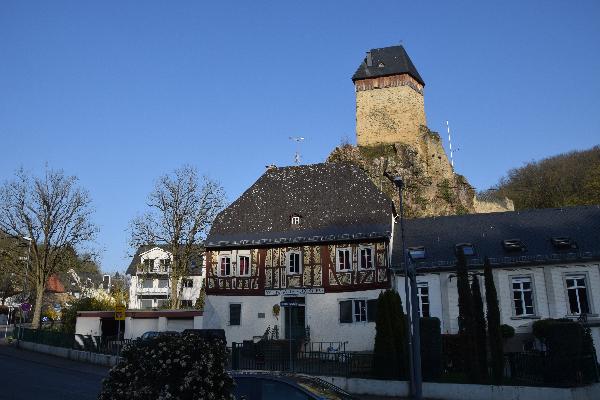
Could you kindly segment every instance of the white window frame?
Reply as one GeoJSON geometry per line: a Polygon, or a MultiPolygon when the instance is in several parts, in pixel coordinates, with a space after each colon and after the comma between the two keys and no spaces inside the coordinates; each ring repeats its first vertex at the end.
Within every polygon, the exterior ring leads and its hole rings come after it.
{"type": "Polygon", "coordinates": [[[348,272],[352,271],[352,265],[353,261],[352,254],[352,249],[349,247],[339,247],[341,248],[336,248],[336,271],[339,272],[348,272]],[[348,268],[341,268],[340,252],[344,252],[347,254],[348,258],[348,268]]]}
{"type": "Polygon", "coordinates": [[[534,280],[532,275],[513,275],[509,277],[510,291],[511,295],[510,299],[513,316],[519,318],[530,318],[536,316],[537,308],[535,297],[535,293],[534,280]],[[514,289],[513,284],[516,283],[524,283],[527,279],[530,283],[530,290],[522,289],[522,284],[520,291],[522,294],[521,299],[523,314],[517,314],[517,310],[516,310],[514,294],[517,289],[514,289]],[[528,314],[527,311],[525,301],[525,297],[524,292],[531,291],[532,307],[532,313],[528,314]]]}
{"type": "Polygon", "coordinates": [[[360,245],[357,250],[358,268],[361,270],[371,270],[375,268],[375,262],[376,258],[375,254],[375,246],[369,245],[360,245]],[[366,268],[363,264],[362,250],[370,250],[371,254],[371,266],[366,268]]]}
{"type": "Polygon", "coordinates": [[[300,216],[292,216],[291,219],[291,225],[300,225],[300,216]]]}
{"type": "Polygon", "coordinates": [[[231,261],[232,257],[231,254],[220,254],[218,260],[217,275],[221,277],[228,277],[232,276],[232,265],[231,261]],[[225,257],[229,259],[229,274],[223,274],[221,269],[222,261],[225,257]]]}
{"type": "Polygon", "coordinates": [[[593,312],[592,308],[591,293],[588,276],[587,272],[571,272],[563,274],[563,281],[565,289],[565,296],[566,315],[572,316],[576,316],[581,314],[581,303],[579,299],[579,294],[577,290],[576,292],[578,305],[580,312],[579,314],[571,312],[569,293],[569,287],[567,283],[567,279],[579,279],[583,278],[586,291],[587,302],[588,306],[588,314],[592,314],[593,312]]]}
{"type": "Polygon", "coordinates": [[[286,271],[287,275],[300,275],[304,272],[303,271],[302,265],[303,267],[302,253],[301,251],[293,250],[289,250],[291,251],[286,252],[286,258],[285,256],[286,266],[286,271]],[[297,267],[297,271],[291,271],[291,265],[292,255],[298,255],[298,261],[299,265],[297,267]]]}
{"type": "Polygon", "coordinates": [[[431,317],[431,308],[430,293],[429,282],[421,281],[422,282],[417,282],[417,295],[418,299],[419,313],[420,317],[424,317],[423,314],[423,298],[426,296],[427,300],[426,304],[428,304],[429,314],[427,317],[431,317]],[[427,293],[426,295],[422,294],[422,288],[427,288],[427,293]]]}
{"type": "Polygon", "coordinates": [[[237,258],[237,262],[236,267],[237,265],[237,272],[238,276],[243,277],[247,277],[251,275],[251,258],[250,254],[238,254],[237,258]],[[243,274],[241,272],[241,262],[240,262],[243,257],[247,258],[248,262],[247,267],[247,273],[243,274]]]}
{"type": "Polygon", "coordinates": [[[342,324],[368,323],[368,307],[367,302],[371,299],[363,298],[345,298],[343,299],[338,299],[338,311],[340,308],[340,303],[347,301],[351,301],[352,307],[352,322],[339,322],[342,324]],[[363,302],[362,313],[361,311],[357,314],[356,310],[357,302],[363,302]],[[364,312],[364,319],[357,319],[357,315],[362,316],[364,312]]]}

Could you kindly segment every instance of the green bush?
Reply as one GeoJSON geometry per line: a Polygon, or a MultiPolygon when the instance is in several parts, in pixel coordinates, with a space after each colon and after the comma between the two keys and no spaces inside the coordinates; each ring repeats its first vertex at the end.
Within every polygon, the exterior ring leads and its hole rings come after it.
{"type": "Polygon", "coordinates": [[[426,381],[434,381],[440,379],[442,368],[442,341],[440,320],[437,318],[421,318],[420,321],[422,373],[423,379],[426,381]]]}
{"type": "Polygon", "coordinates": [[[501,324],[503,325],[500,325],[501,336],[504,340],[509,339],[515,336],[515,330],[512,326],[505,324],[501,324]]]}
{"type": "Polygon", "coordinates": [[[66,333],[75,333],[77,314],[80,311],[107,311],[114,310],[114,306],[107,302],[103,302],[92,298],[82,298],[74,301],[68,306],[63,308],[61,313],[62,315],[62,321],[61,330],[66,333]]]}
{"type": "Polygon", "coordinates": [[[99,400],[166,399],[195,400],[206,399],[218,400],[230,399],[233,381],[226,371],[227,350],[224,342],[218,339],[204,340],[194,334],[178,336],[160,336],[154,339],[145,341],[138,339],[124,349],[121,361],[111,369],[108,377],[104,381],[99,400]]]}
{"type": "Polygon", "coordinates": [[[377,377],[383,378],[396,379],[405,378],[407,375],[407,366],[408,356],[406,334],[406,322],[401,300],[399,294],[393,289],[381,293],[378,298],[377,307],[376,326],[376,330],[374,350],[374,372],[377,377]]]}

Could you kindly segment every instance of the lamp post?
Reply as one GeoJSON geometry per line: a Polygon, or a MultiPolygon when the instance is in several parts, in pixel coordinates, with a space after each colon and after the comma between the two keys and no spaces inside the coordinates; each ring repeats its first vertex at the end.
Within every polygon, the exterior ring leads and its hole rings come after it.
{"type": "Polygon", "coordinates": [[[406,246],[404,223],[403,200],[402,191],[404,183],[401,177],[397,176],[393,178],[393,183],[398,189],[400,205],[400,224],[403,260],[404,264],[405,286],[405,294],[407,315],[408,339],[410,356],[409,359],[409,364],[411,383],[411,394],[414,399],[422,400],[422,380],[421,367],[420,344],[420,318],[418,306],[416,274],[414,267],[410,261],[410,257],[407,251],[406,246]],[[410,291],[409,288],[409,280],[410,282],[410,291]]]}

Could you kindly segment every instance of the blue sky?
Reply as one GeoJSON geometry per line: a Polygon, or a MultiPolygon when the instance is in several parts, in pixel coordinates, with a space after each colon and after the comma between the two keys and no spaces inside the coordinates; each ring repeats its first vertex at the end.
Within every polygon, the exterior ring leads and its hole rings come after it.
{"type": "Polygon", "coordinates": [[[199,170],[222,183],[232,201],[259,177],[267,164],[292,165],[295,146],[287,137],[300,135],[306,138],[302,151],[305,163],[321,162],[344,137],[355,142],[354,91],[350,78],[368,49],[403,43],[426,83],[425,100],[429,128],[443,133],[446,119],[450,120],[456,152],[456,167],[478,190],[494,184],[507,170],[528,161],[574,149],[584,149],[600,143],[600,1],[368,1],[239,1],[235,2],[165,1],[5,1],[0,2],[0,137],[3,150],[0,156],[0,180],[5,181],[21,166],[36,174],[47,164],[78,176],[93,198],[100,232],[95,246],[103,251],[102,266],[105,270],[124,270],[128,263],[127,229],[130,219],[144,210],[145,200],[157,177],[187,162],[197,166],[199,170]]]}

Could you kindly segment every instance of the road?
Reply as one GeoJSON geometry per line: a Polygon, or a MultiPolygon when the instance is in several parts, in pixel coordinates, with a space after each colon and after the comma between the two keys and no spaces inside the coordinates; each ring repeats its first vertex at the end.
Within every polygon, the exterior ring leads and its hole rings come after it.
{"type": "Polygon", "coordinates": [[[29,400],[33,399],[54,400],[79,400],[96,399],[101,387],[102,380],[108,373],[108,368],[69,360],[57,357],[17,349],[13,346],[6,345],[3,340],[0,340],[0,387],[0,400],[29,400]]]}

